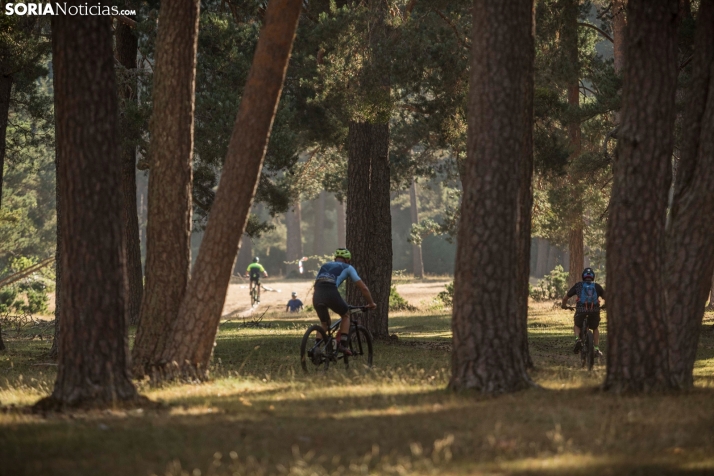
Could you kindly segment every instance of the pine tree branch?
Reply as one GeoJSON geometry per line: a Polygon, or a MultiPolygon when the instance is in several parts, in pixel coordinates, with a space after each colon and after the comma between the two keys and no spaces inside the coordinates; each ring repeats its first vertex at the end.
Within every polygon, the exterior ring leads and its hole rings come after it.
{"type": "Polygon", "coordinates": [[[455,24],[445,15],[437,9],[433,10],[451,27],[455,34],[457,40],[460,45],[469,50],[470,46],[468,41],[460,32],[455,24]]]}
{"type": "Polygon", "coordinates": [[[604,31],[598,27],[589,23],[583,22],[578,22],[578,25],[583,26],[585,26],[595,30],[612,43],[614,43],[614,42],[613,38],[604,31]]]}
{"type": "Polygon", "coordinates": [[[116,19],[120,22],[126,25],[131,28],[136,28],[138,23],[134,20],[126,16],[122,15],[114,15],[113,17],[116,19]]]}

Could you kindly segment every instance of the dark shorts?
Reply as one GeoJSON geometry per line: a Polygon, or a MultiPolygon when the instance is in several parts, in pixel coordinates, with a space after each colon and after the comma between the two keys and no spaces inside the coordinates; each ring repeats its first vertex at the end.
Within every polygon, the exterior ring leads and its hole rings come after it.
{"type": "Polygon", "coordinates": [[[259,284],[260,282],[260,276],[251,276],[250,278],[250,282],[253,283],[259,284]]]}
{"type": "Polygon", "coordinates": [[[574,323],[577,328],[582,328],[583,322],[586,316],[588,320],[588,328],[593,329],[593,330],[598,328],[600,321],[600,315],[599,311],[581,312],[577,311],[574,316],[574,323]]]}
{"type": "Polygon", "coordinates": [[[330,309],[341,317],[349,311],[349,307],[340,294],[334,283],[316,283],[314,288],[313,297],[313,306],[318,315],[320,321],[329,325],[331,321],[329,311],[330,309]]]}

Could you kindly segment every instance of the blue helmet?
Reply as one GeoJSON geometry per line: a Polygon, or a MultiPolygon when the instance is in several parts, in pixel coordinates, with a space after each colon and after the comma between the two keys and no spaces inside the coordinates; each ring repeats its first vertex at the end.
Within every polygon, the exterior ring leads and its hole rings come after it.
{"type": "Polygon", "coordinates": [[[583,281],[588,280],[594,281],[595,277],[595,274],[592,268],[587,267],[589,268],[585,268],[582,274],[582,277],[583,281]]]}

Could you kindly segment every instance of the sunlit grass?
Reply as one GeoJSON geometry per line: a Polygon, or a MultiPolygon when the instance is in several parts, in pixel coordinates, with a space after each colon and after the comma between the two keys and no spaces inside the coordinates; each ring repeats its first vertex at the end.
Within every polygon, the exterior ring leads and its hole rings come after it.
{"type": "MultiPolygon", "coordinates": [[[[572,314],[541,305],[532,307],[529,322],[530,349],[537,367],[530,373],[539,388],[495,398],[446,391],[450,370],[450,313],[403,312],[393,315],[389,328],[400,337],[397,343],[376,342],[374,369],[334,367],[325,375],[304,376],[299,364],[298,348],[301,335],[315,317],[276,313],[263,316],[268,328],[244,328],[242,319],[221,323],[210,381],[203,384],[173,384],[155,388],[139,381],[139,390],[151,399],[165,403],[166,409],[94,412],[65,416],[42,417],[12,410],[0,413],[0,474],[156,475],[231,474],[564,474],[652,474],[714,471],[714,338],[712,313],[707,314],[695,369],[696,389],[685,394],[617,398],[597,391],[606,371],[603,363],[590,372],[581,369],[578,357],[572,354],[572,314]]],[[[8,350],[0,354],[0,401],[3,405],[28,406],[51,391],[56,370],[45,357],[48,341],[8,338],[8,350]]],[[[606,351],[607,342],[603,318],[601,348],[606,351]]]]}

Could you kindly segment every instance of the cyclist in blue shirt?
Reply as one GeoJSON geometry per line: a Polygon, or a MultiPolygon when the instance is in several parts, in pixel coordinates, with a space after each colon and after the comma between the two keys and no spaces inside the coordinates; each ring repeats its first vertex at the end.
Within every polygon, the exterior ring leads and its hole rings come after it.
{"type": "Polygon", "coordinates": [[[297,298],[297,294],[296,292],[292,292],[292,299],[288,301],[288,302],[286,306],[286,312],[299,312],[302,310],[303,306],[303,302],[297,298]]]}
{"type": "Polygon", "coordinates": [[[358,288],[367,302],[367,307],[373,309],[377,307],[368,288],[361,279],[354,268],[350,265],[351,255],[350,251],[344,248],[338,248],[335,252],[334,261],[326,263],[320,268],[315,281],[313,297],[313,305],[321,322],[323,329],[328,330],[331,323],[329,309],[341,316],[342,320],[337,339],[340,343],[337,350],[347,355],[352,355],[347,342],[350,325],[349,307],[338,291],[339,286],[348,276],[358,288]]]}
{"type": "Polygon", "coordinates": [[[593,332],[594,349],[597,356],[603,356],[599,348],[599,333],[598,329],[600,321],[600,312],[601,308],[599,298],[605,298],[605,292],[601,285],[594,282],[595,274],[592,268],[587,267],[582,274],[582,281],[575,284],[563,297],[561,307],[566,310],[568,299],[573,296],[577,296],[576,311],[574,317],[574,332],[576,340],[574,350],[577,355],[583,344],[579,337],[582,326],[586,316],[588,320],[588,326],[593,332]],[[584,288],[587,290],[588,285],[591,285],[592,302],[589,306],[585,301],[584,288]]]}

